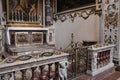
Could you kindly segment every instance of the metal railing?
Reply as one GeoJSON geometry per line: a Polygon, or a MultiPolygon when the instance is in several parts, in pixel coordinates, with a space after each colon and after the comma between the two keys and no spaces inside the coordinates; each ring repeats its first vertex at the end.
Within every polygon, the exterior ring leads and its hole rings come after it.
{"type": "Polygon", "coordinates": [[[67,48],[62,51],[64,51],[68,53],[69,53],[68,61],[69,61],[68,71],[66,72],[68,72],[68,76],[69,80],[70,80],[82,74],[85,74],[87,69],[87,61],[88,57],[87,50],[87,46],[83,46],[81,42],[78,42],[74,43],[76,42],[71,42],[71,43],[67,48]]]}

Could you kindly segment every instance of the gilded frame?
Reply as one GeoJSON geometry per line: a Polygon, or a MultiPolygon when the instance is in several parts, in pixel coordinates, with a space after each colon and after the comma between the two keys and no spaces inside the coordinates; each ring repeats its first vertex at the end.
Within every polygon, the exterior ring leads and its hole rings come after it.
{"type": "Polygon", "coordinates": [[[18,25],[18,23],[22,24],[20,23],[25,24],[23,23],[28,24],[30,23],[31,25],[31,23],[36,24],[36,23],[40,24],[40,17],[42,13],[40,13],[40,2],[42,1],[38,0],[7,0],[7,24],[11,24],[15,23],[13,24],[17,23],[18,25]]]}

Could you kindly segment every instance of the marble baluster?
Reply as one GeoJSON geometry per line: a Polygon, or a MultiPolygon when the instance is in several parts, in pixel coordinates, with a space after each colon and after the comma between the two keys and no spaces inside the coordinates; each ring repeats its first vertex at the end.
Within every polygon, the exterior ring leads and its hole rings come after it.
{"type": "Polygon", "coordinates": [[[35,71],[37,67],[30,68],[32,69],[32,75],[31,80],[36,80],[36,78],[35,71]]]}
{"type": "Polygon", "coordinates": [[[53,79],[55,76],[55,74],[53,70],[52,69],[52,64],[48,64],[48,77],[49,79],[53,79]]]}
{"type": "Polygon", "coordinates": [[[15,70],[13,73],[13,79],[16,80],[15,77],[15,70]]]}
{"type": "Polygon", "coordinates": [[[21,69],[22,75],[22,80],[26,80],[26,70],[28,69],[23,69],[22,71],[21,69]]]}
{"type": "Polygon", "coordinates": [[[55,64],[55,78],[52,80],[59,80],[59,63],[57,61],[55,64]]]}
{"type": "Polygon", "coordinates": [[[40,80],[46,80],[47,78],[47,76],[44,71],[45,65],[41,66],[40,67],[40,72],[41,72],[40,76],[40,80]]]}

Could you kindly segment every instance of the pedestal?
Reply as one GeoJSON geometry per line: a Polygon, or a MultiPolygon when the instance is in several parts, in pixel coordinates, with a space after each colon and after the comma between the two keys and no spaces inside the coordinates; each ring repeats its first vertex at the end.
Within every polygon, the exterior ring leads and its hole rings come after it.
{"type": "Polygon", "coordinates": [[[103,45],[94,45],[90,47],[92,48],[88,48],[88,53],[89,51],[88,56],[89,54],[88,63],[88,68],[87,73],[90,75],[94,76],[101,73],[106,70],[110,69],[110,68],[114,67],[113,60],[113,51],[114,45],[105,44],[103,45]]]}

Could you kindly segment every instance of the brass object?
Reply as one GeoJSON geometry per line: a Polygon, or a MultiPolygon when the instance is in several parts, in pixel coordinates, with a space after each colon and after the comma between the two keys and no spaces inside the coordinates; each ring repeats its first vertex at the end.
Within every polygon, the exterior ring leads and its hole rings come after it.
{"type": "Polygon", "coordinates": [[[72,32],[71,36],[72,40],[71,38],[71,44],[64,50],[62,50],[68,53],[69,53],[68,62],[69,60],[68,73],[68,79],[72,79],[82,74],[86,73],[87,67],[87,58],[88,60],[87,46],[83,46],[82,44],[84,43],[78,42],[75,43],[73,40],[74,36],[72,32]]]}

